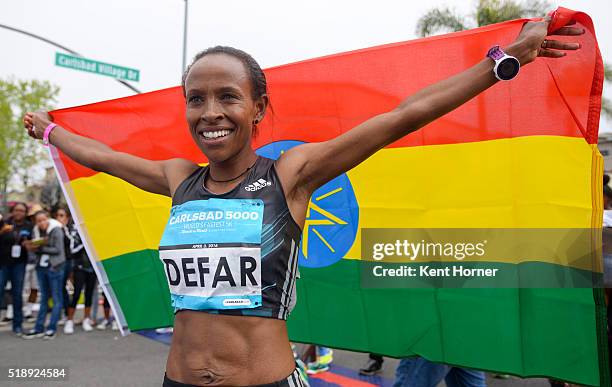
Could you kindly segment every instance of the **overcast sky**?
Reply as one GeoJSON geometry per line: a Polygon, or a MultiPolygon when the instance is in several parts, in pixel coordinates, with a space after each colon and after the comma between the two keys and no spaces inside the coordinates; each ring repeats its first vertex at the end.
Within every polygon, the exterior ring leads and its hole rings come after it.
{"type": "MultiPolygon", "coordinates": [[[[395,0],[357,1],[312,0],[296,2],[287,0],[239,1],[221,1],[189,0],[188,45],[187,53],[188,61],[200,50],[217,44],[234,46],[249,52],[264,68],[328,54],[416,38],[415,29],[417,18],[433,7],[448,5],[466,15],[472,13],[477,0],[450,0],[404,1],[395,0]]],[[[181,74],[184,0],[110,0],[102,1],[80,0],[3,0],[0,4],[0,23],[38,34],[64,45],[89,58],[141,70],[141,80],[133,84],[143,92],[179,85],[181,74]]],[[[62,88],[56,107],[74,106],[133,94],[130,90],[110,78],[54,66],[56,48],[20,34],[0,28],[2,56],[0,63],[0,78],[46,79],[62,88]]],[[[552,3],[586,12],[593,18],[604,61],[612,63],[612,0],[568,0],[552,3]]],[[[600,131],[612,131],[612,121],[602,121],[600,131]]],[[[612,87],[607,87],[606,95],[612,99],[612,87]]]]}

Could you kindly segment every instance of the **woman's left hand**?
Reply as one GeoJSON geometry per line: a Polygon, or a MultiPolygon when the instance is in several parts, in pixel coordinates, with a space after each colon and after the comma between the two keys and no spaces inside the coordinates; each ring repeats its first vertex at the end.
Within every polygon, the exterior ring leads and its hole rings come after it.
{"type": "MultiPolygon", "coordinates": [[[[566,50],[576,50],[581,47],[580,43],[574,42],[568,42],[552,39],[548,35],[548,27],[551,20],[549,15],[541,21],[533,21],[525,23],[517,39],[505,50],[511,55],[516,56],[522,66],[533,61],[538,57],[560,58],[566,56],[566,50]]],[[[571,21],[566,25],[555,31],[551,36],[575,36],[584,34],[585,30],[580,27],[574,27],[575,22],[571,21]]]]}

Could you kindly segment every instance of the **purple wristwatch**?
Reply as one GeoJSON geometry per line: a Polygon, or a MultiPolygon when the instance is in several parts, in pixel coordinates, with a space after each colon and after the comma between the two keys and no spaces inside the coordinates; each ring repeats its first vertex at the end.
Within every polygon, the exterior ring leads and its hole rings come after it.
{"type": "Polygon", "coordinates": [[[494,60],[495,64],[493,71],[497,79],[504,81],[510,80],[517,76],[519,72],[520,67],[520,63],[517,58],[514,57],[507,54],[501,49],[499,45],[493,46],[488,52],[486,56],[494,60]]]}

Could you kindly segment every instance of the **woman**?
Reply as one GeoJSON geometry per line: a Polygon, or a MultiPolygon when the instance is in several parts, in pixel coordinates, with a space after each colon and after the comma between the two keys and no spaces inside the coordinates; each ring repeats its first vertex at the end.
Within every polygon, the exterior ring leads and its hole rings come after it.
{"type": "Polygon", "coordinates": [[[37,253],[37,272],[41,293],[40,307],[34,329],[23,336],[24,340],[42,337],[47,340],[55,338],[57,325],[60,316],[63,303],[62,288],[65,261],[64,242],[64,235],[61,224],[54,219],[50,218],[48,212],[40,210],[34,214],[33,240],[25,242],[27,250],[37,253]],[[53,305],[50,321],[45,331],[45,323],[48,307],[48,297],[52,298],[53,305]]]}
{"type": "MultiPolygon", "coordinates": [[[[71,242],[71,235],[76,231],[69,212],[66,208],[58,207],[52,213],[53,218],[61,223],[64,234],[64,248],[66,259],[64,267],[64,274],[62,280],[62,291],[64,311],[64,317],[59,322],[60,325],[65,324],[69,313],[68,309],[71,303],[69,295],[66,287],[68,279],[72,279],[73,265],[73,259],[70,246],[71,242]]],[[[89,328],[91,328],[91,324],[89,324],[89,328]]]]}
{"type": "MultiPolygon", "coordinates": [[[[53,125],[47,113],[28,113],[23,119],[30,136],[49,141],[78,163],[118,177],[144,190],[173,197],[173,205],[170,218],[160,244],[160,255],[165,267],[176,312],[174,333],[166,367],[165,386],[213,385],[249,386],[266,384],[280,386],[300,385],[284,321],[294,302],[295,259],[309,198],[317,187],[352,168],[380,149],[461,105],[497,82],[492,59],[486,58],[466,71],[422,90],[406,99],[394,110],[372,118],[351,130],[329,141],[298,146],[284,153],[276,162],[257,156],[251,146],[251,139],[268,106],[265,76],[255,61],[242,51],[225,47],[216,47],[198,54],[184,75],[182,84],[186,102],[186,119],[193,139],[209,161],[209,166],[201,167],[185,159],[153,161],[114,151],[105,145],[53,125]],[[199,230],[197,222],[207,225],[199,230]]],[[[517,39],[504,50],[525,65],[539,56],[558,58],[565,55],[561,50],[576,50],[580,45],[545,39],[549,20],[526,23],[517,39]]],[[[557,34],[578,35],[585,31],[574,27],[563,27],[557,34]]]]}
{"type": "MultiPolygon", "coordinates": [[[[84,317],[82,321],[82,329],[86,332],[92,332],[94,323],[91,317],[91,309],[93,301],[93,293],[97,282],[97,278],[88,256],[86,252],[80,236],[67,210],[62,208],[58,210],[56,218],[60,221],[65,220],[64,227],[64,232],[68,241],[67,253],[71,258],[67,262],[71,262],[72,270],[72,279],[74,287],[74,292],[72,298],[66,307],[66,321],[64,327],[64,334],[74,334],[74,324],[73,319],[78,301],[83,290],[84,290],[84,317]]],[[[64,297],[64,302],[67,302],[67,297],[64,297]]]]}
{"type": "Polygon", "coordinates": [[[28,255],[25,245],[26,241],[31,238],[32,224],[26,219],[27,207],[26,203],[18,202],[11,207],[9,219],[5,222],[0,222],[0,300],[3,299],[5,286],[10,280],[13,305],[13,314],[12,327],[13,333],[18,336],[22,336],[23,310],[23,300],[22,295],[28,255]]]}

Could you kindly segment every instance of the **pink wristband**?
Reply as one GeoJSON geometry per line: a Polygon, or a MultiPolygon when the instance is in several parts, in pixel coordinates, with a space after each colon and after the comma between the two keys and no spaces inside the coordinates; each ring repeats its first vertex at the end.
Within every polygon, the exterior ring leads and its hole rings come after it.
{"type": "Polygon", "coordinates": [[[43,144],[44,146],[48,146],[49,144],[49,136],[51,132],[51,131],[58,125],[54,123],[50,123],[46,128],[44,131],[43,138],[43,144]]]}

